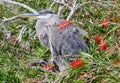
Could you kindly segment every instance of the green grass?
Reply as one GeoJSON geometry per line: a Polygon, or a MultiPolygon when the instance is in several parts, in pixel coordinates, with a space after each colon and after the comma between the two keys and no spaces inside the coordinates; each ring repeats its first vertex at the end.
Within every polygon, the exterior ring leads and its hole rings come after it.
{"type": "MultiPolygon", "coordinates": [[[[79,11],[75,12],[74,16],[70,19],[75,25],[84,29],[88,32],[88,36],[84,38],[86,40],[89,47],[89,52],[88,52],[92,57],[93,58],[84,56],[86,55],[79,54],[80,56],[84,61],[84,65],[81,67],[76,69],[72,69],[72,68],[68,69],[69,75],[61,79],[61,83],[90,83],[88,82],[97,83],[120,83],[120,63],[115,63],[115,61],[120,59],[120,48],[117,48],[112,54],[108,54],[109,51],[111,47],[115,46],[117,44],[117,40],[116,33],[119,28],[120,19],[119,18],[117,23],[112,20],[111,17],[119,16],[119,8],[120,4],[118,1],[115,8],[108,8],[102,6],[96,6],[89,4],[79,10],[79,11]],[[101,36],[105,37],[104,39],[106,40],[109,45],[107,49],[108,50],[102,51],[100,50],[98,45],[95,40],[95,35],[96,33],[101,35],[101,36]],[[108,19],[117,24],[110,23],[108,27],[102,28],[100,20],[101,21],[106,19],[108,19]],[[80,25],[75,22],[82,22],[83,24],[84,25],[80,25]],[[111,31],[111,33],[107,35],[106,34],[110,31],[111,31]],[[109,9],[110,12],[108,12],[108,9],[109,9]],[[83,16],[86,15],[87,13],[87,16],[83,16]]],[[[39,82],[45,76],[47,80],[51,83],[59,76],[59,73],[53,74],[49,72],[41,72],[39,66],[35,67],[37,68],[32,68],[27,66],[27,63],[33,60],[41,58],[46,60],[48,61],[50,57],[50,51],[48,48],[44,48],[40,43],[38,39],[35,35],[35,26],[36,20],[24,19],[21,18],[14,20],[6,23],[0,26],[0,83],[27,83],[26,81],[24,80],[28,79],[29,81],[28,83],[29,83],[34,82],[37,78],[39,82]],[[19,32],[23,26],[27,28],[25,32],[22,37],[22,41],[14,43],[18,37],[19,36],[19,32]],[[7,40],[8,35],[11,34],[9,38],[7,40]]],[[[29,11],[17,6],[7,4],[3,4],[1,5],[0,6],[0,22],[4,17],[8,18],[11,17],[20,13],[28,13],[29,11]]],[[[19,1],[26,4],[31,7],[37,10],[48,9],[51,3],[50,0],[33,0],[33,2],[31,2],[27,0],[21,1],[23,0],[16,0],[14,1],[19,1]]],[[[69,12],[70,11],[66,8],[62,11],[61,17],[66,18],[69,12]]],[[[56,4],[52,8],[57,14],[57,9],[58,5],[56,4]]]]}

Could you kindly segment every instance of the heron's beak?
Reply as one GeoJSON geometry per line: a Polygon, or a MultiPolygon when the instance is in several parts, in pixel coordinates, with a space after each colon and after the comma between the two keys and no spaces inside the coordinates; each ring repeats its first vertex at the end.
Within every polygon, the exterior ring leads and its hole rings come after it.
{"type": "Polygon", "coordinates": [[[37,19],[40,15],[38,14],[21,14],[20,17],[25,18],[37,19]]]}
{"type": "Polygon", "coordinates": [[[38,19],[44,19],[49,17],[49,15],[41,16],[43,15],[37,14],[21,14],[20,17],[25,18],[38,19]]]}

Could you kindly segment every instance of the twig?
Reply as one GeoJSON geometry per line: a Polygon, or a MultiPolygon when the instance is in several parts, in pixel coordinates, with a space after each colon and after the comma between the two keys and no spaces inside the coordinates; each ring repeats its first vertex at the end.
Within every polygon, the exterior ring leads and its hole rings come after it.
{"type": "Polygon", "coordinates": [[[76,5],[76,9],[80,8],[85,5],[90,3],[94,4],[101,5],[108,7],[108,6],[112,6],[112,4],[99,2],[91,1],[90,1],[80,4],[79,3],[77,7],[76,5]]]}
{"type": "Polygon", "coordinates": [[[68,16],[66,20],[69,20],[71,18],[75,11],[76,10],[72,9],[68,16]]]}
{"type": "Polygon", "coordinates": [[[102,77],[106,76],[104,77],[108,77],[105,75],[98,75],[94,77],[93,77],[89,83],[93,83],[93,81],[97,78],[102,77]]]}
{"type": "Polygon", "coordinates": [[[25,8],[33,13],[38,14],[39,14],[37,11],[24,4],[22,3],[17,2],[9,0],[1,0],[4,2],[9,3],[20,6],[24,8],[25,8]]]}
{"type": "Polygon", "coordinates": [[[64,7],[60,5],[58,9],[58,11],[57,15],[60,16],[61,12],[61,11],[63,8],[64,7]]]}
{"type": "Polygon", "coordinates": [[[73,5],[73,7],[69,9],[71,10],[67,18],[68,21],[72,16],[74,14],[75,10],[78,10],[76,8],[77,0],[74,0],[73,5]]]}
{"type": "Polygon", "coordinates": [[[5,23],[6,22],[16,19],[21,17],[26,18],[30,16],[31,15],[32,16],[34,14],[29,14],[25,13],[27,14],[22,14],[15,16],[14,16],[10,18],[4,18],[4,20],[2,20],[2,22],[0,24],[1,25],[5,23]]]}
{"type": "Polygon", "coordinates": [[[67,20],[71,18],[71,17],[77,9],[78,9],[84,6],[85,5],[90,3],[95,4],[102,5],[108,7],[112,5],[107,3],[104,4],[101,2],[90,1],[82,3],[83,4],[79,4],[75,3],[78,1],[76,0],[75,0],[73,4],[73,7],[69,9],[71,9],[71,11],[69,15],[68,14],[67,20]]]}
{"type": "MultiPolygon", "coordinates": [[[[64,7],[63,5],[59,5],[58,11],[57,15],[60,16],[61,12],[64,7]]],[[[64,3],[64,0],[62,0],[62,3],[64,3]]]]}
{"type": "Polygon", "coordinates": [[[112,6],[112,4],[99,2],[92,1],[91,3],[99,5],[102,5],[107,7],[112,6]]]}
{"type": "Polygon", "coordinates": [[[20,17],[22,15],[16,15],[18,16],[14,16],[10,18],[4,18],[4,19],[0,24],[1,25],[8,21],[13,20],[20,17]]]}
{"type": "MultiPolygon", "coordinates": [[[[84,6],[85,5],[90,3],[95,4],[102,5],[107,7],[112,6],[111,4],[107,3],[98,2],[92,1],[85,2],[81,4],[77,4],[77,0],[73,0],[72,4],[71,2],[72,6],[72,7],[67,4],[68,3],[63,2],[64,0],[60,2],[59,0],[55,0],[53,1],[59,4],[66,6],[67,7],[71,10],[67,18],[68,21],[72,16],[76,10],[84,6]]],[[[59,16],[60,14],[60,12],[62,9],[63,6],[62,7],[60,6],[59,5],[58,14],[59,16]]],[[[69,1],[69,3],[70,3],[70,2],[69,1]]]]}
{"type": "Polygon", "coordinates": [[[55,3],[56,2],[52,2],[52,3],[49,8],[50,11],[51,9],[55,3]]]}
{"type": "Polygon", "coordinates": [[[79,7],[80,8],[85,5],[89,3],[93,3],[90,1],[86,2],[85,2],[81,4],[77,4],[76,9],[75,7],[76,11],[79,7]]]}
{"type": "MultiPolygon", "coordinates": [[[[17,2],[9,0],[1,0],[4,2],[9,3],[20,6],[30,11],[35,14],[39,14],[37,11],[22,3],[17,2]]],[[[10,18],[4,18],[4,19],[0,24],[1,25],[6,22],[12,20],[13,20],[20,17],[27,15],[25,14],[19,14],[21,15],[14,16],[10,18]]]]}
{"type": "Polygon", "coordinates": [[[80,22],[75,21],[72,23],[76,23],[80,25],[84,26],[84,23],[79,21],[80,22]]]}
{"type": "Polygon", "coordinates": [[[73,8],[71,7],[67,4],[59,1],[57,0],[52,0],[57,3],[65,6],[69,8],[69,9],[73,8]]]}
{"type": "Polygon", "coordinates": [[[19,43],[20,42],[22,41],[22,36],[26,30],[27,29],[26,26],[23,26],[21,30],[19,31],[19,35],[17,39],[19,43]]]}

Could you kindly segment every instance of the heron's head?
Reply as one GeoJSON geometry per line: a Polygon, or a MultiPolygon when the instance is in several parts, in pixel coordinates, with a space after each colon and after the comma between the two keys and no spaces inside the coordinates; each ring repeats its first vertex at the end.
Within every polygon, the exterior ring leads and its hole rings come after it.
{"type": "Polygon", "coordinates": [[[21,17],[31,18],[35,19],[39,19],[44,20],[45,19],[49,19],[56,16],[53,12],[54,11],[48,10],[43,10],[39,12],[37,13],[39,14],[25,14],[21,17]]]}

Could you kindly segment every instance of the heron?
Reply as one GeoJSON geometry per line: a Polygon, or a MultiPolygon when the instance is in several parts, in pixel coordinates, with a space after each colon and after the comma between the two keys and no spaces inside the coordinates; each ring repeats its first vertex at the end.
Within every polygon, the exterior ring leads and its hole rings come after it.
{"type": "Polygon", "coordinates": [[[62,19],[56,14],[52,11],[50,10],[44,10],[40,11],[38,15],[32,14],[29,16],[34,17],[38,20],[37,21],[35,26],[36,32],[36,33],[41,43],[44,47],[48,47],[50,49],[51,53],[51,57],[50,62],[55,62],[55,63],[59,68],[60,71],[64,71],[66,69],[70,67],[70,62],[72,62],[78,55],[79,50],[81,52],[86,51],[88,50],[88,46],[87,45],[82,37],[82,35],[86,34],[87,32],[84,30],[78,27],[76,27],[71,23],[66,25],[63,23],[67,20],[62,19]],[[62,26],[62,24],[64,25],[66,26],[62,26]]]}

